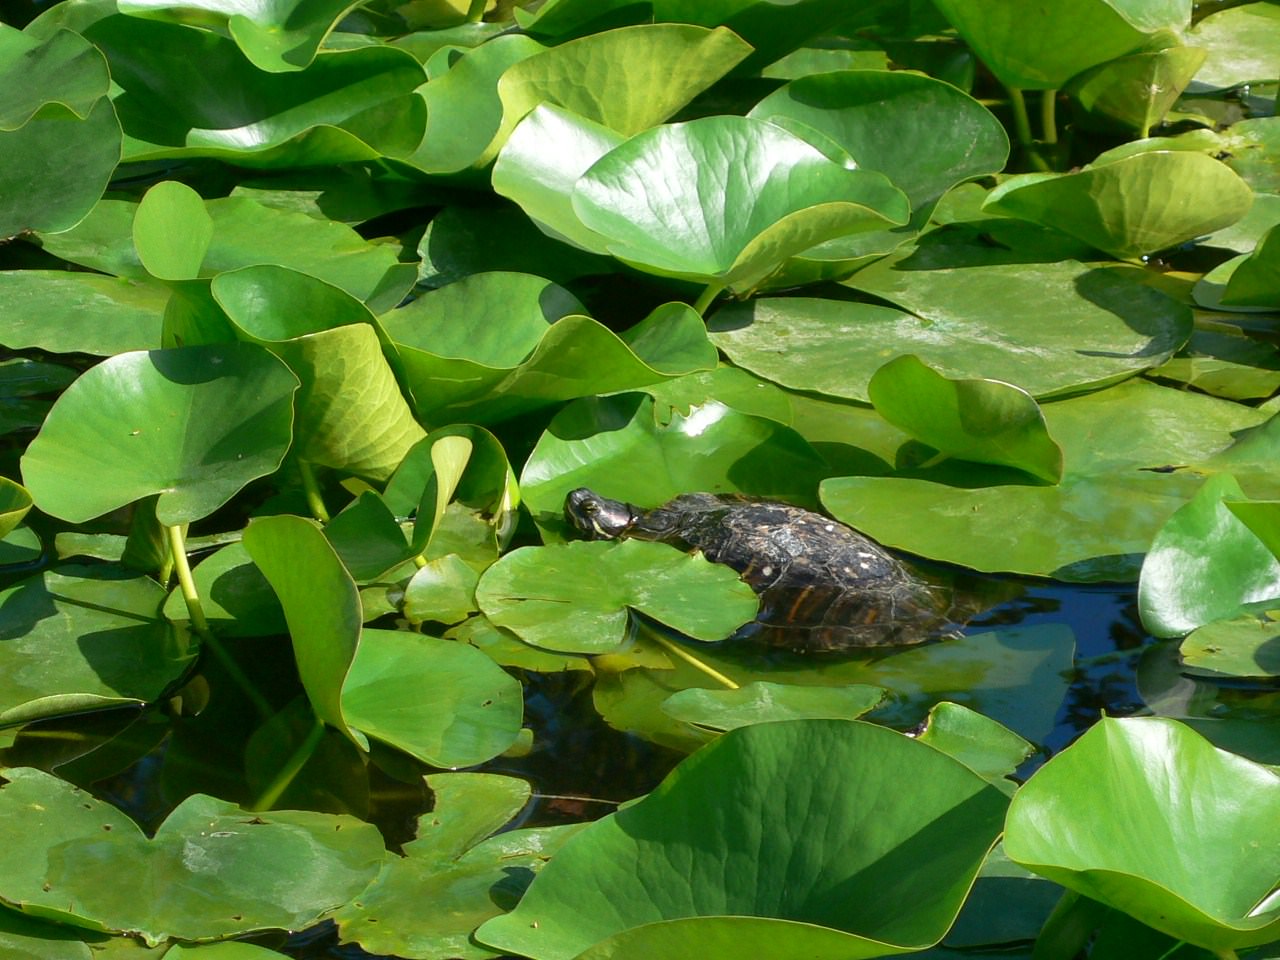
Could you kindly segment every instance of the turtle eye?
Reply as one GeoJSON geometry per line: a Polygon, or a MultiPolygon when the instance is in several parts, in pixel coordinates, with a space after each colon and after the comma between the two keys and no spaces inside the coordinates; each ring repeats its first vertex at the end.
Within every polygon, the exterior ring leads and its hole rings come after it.
{"type": "Polygon", "coordinates": [[[599,504],[593,501],[587,501],[582,504],[582,511],[586,514],[593,515],[599,512],[599,504]]]}

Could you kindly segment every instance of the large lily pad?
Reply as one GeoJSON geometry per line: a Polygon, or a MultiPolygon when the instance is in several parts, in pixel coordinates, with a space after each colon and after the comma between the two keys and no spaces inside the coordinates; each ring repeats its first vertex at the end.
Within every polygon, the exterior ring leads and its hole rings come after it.
{"type": "Polygon", "coordinates": [[[211,514],[251,480],[272,473],[282,461],[291,439],[292,397],[298,383],[285,366],[263,349],[249,343],[120,354],[90,369],[60,397],[21,461],[26,485],[41,510],[79,523],[149,495],[158,494],[156,517],[166,525],[184,524],[211,514]],[[219,417],[208,417],[208,410],[219,410],[219,417]],[[93,475],[94,483],[82,482],[85,475],[93,475]]]}
{"type": "Polygon", "coordinates": [[[765,121],[720,115],[656,128],[635,136],[603,156],[575,184],[572,196],[573,211],[586,227],[606,238],[608,253],[645,271],[746,291],[788,257],[835,236],[906,223],[910,213],[906,197],[879,173],[846,169],[803,140],[765,121]]]}
{"type": "Polygon", "coordinates": [[[881,261],[856,273],[847,283],[913,312],[866,303],[793,297],[763,299],[719,309],[710,320],[711,338],[737,364],[787,387],[867,402],[869,378],[887,359],[911,353],[947,377],[1001,379],[1041,398],[1120,380],[1171,357],[1191,333],[1191,311],[1122,273],[1072,262],[1032,265],[999,264],[970,266],[956,263],[949,246],[932,244],[881,261]],[[1033,309],[1039,323],[1027,324],[1028,309],[1033,309]]]}
{"type": "Polygon", "coordinates": [[[982,209],[1052,227],[1121,258],[1135,258],[1165,249],[1228,226],[1244,216],[1253,200],[1249,186],[1225,164],[1199,152],[1153,151],[1055,176],[1032,174],[1012,177],[992,191],[982,209]]]}
{"type": "Polygon", "coordinates": [[[290,366],[301,383],[297,400],[296,455],[306,460],[380,480],[387,479],[412,446],[427,435],[414,418],[383,352],[379,335],[366,308],[347,293],[316,278],[283,267],[264,265],[219,274],[212,283],[213,296],[242,334],[261,344],[290,366]]]}
{"type": "Polygon", "coordinates": [[[1139,607],[1144,627],[1157,637],[1180,636],[1206,624],[1239,615],[1250,603],[1280,598],[1280,559],[1230,510],[1223,499],[1243,499],[1243,490],[1229,473],[1211,476],[1193,498],[1170,517],[1155,537],[1143,566],[1139,587],[1139,607]]]}
{"type": "Polygon", "coordinates": [[[7,724],[110,707],[153,702],[189,668],[195,653],[184,632],[165,621],[159,612],[166,592],[153,580],[115,568],[65,566],[28,578],[0,593],[5,625],[0,632],[0,723],[7,724]]]}
{"type": "Polygon", "coordinates": [[[0,314],[0,343],[14,350],[35,347],[57,353],[83,353],[106,357],[131,350],[160,348],[162,316],[170,291],[152,283],[92,274],[47,270],[0,271],[0,296],[10,308],[0,314]]]}
{"type": "Polygon", "coordinates": [[[1280,869],[1280,781],[1277,772],[1216,748],[1182,724],[1162,718],[1101,719],[1074,745],[1048,763],[1019,791],[1009,810],[1003,847],[1010,858],[1082,894],[1120,909],[1153,928],[1224,955],[1237,948],[1270,942],[1280,934],[1280,907],[1269,903],[1280,869]]]}
{"type": "Polygon", "coordinates": [[[1177,29],[1188,24],[1192,7],[1188,0],[1160,0],[1148,3],[1135,3],[1124,0],[1084,0],[1070,5],[1048,6],[1028,0],[937,0],[937,6],[1004,85],[1024,89],[1058,89],[1070,78],[1095,65],[1137,50],[1152,32],[1161,29],[1177,29]]]}
{"type": "Polygon", "coordinates": [[[1232,272],[1222,295],[1222,303],[1225,307],[1242,306],[1261,306],[1280,310],[1280,227],[1273,227],[1259,242],[1257,247],[1249,257],[1239,263],[1232,272]]]}
{"type": "Polygon", "coordinates": [[[1280,77],[1280,68],[1276,65],[1274,52],[1280,40],[1280,14],[1272,3],[1254,2],[1215,12],[1201,20],[1187,35],[1191,43],[1208,49],[1208,59],[1195,78],[1197,87],[1226,88],[1257,81],[1275,80],[1280,77]]]}
{"type": "Polygon", "coordinates": [[[823,482],[822,500],[834,515],[887,545],[982,570],[1005,570],[1077,581],[1134,579],[1157,531],[1175,510],[1191,497],[1209,472],[1232,471],[1249,495],[1263,499],[1280,497],[1280,487],[1273,468],[1280,422],[1249,432],[1265,422],[1265,415],[1238,404],[1136,382],[1042,407],[1048,429],[1064,452],[1064,476],[1057,486],[1029,486],[1006,475],[989,475],[990,486],[975,486],[976,468],[939,467],[892,477],[844,477],[823,482]],[[1019,536],[1008,535],[1016,521],[1019,536]]]}
{"type": "Polygon", "coordinates": [[[299,811],[249,813],[216,798],[196,794],[179,805],[151,839],[123,813],[55,777],[29,767],[5,771],[8,782],[0,791],[0,805],[12,834],[5,848],[0,896],[33,914],[87,927],[134,934],[153,946],[171,938],[194,940],[221,938],[259,929],[297,929],[314,923],[353,897],[373,879],[385,855],[381,838],[375,827],[353,818],[299,811]]]}
{"type": "Polygon", "coordinates": [[[523,641],[545,649],[578,653],[608,653],[623,649],[628,638],[630,610],[636,610],[692,638],[707,641],[720,641],[754,618],[759,604],[755,594],[732,569],[657,543],[629,540],[620,542],[582,541],[523,548],[505,556],[487,570],[476,589],[476,601],[490,621],[517,634],[523,641]]]}
{"type": "Polygon", "coordinates": [[[1180,646],[1180,658],[1187,672],[1199,676],[1268,679],[1280,676],[1280,621],[1244,616],[1207,624],[1192,631],[1180,646]]]}
{"type": "Polygon", "coordinates": [[[583,824],[513,830],[486,837],[516,815],[529,799],[530,787],[524,781],[488,773],[449,773],[426,777],[436,799],[431,813],[419,818],[417,838],[404,846],[405,858],[388,860],[377,880],[354,902],[344,907],[336,917],[343,940],[359,942],[366,950],[420,960],[485,960],[495,953],[471,939],[471,933],[478,925],[514,906],[533,876],[583,824]],[[430,902],[434,908],[424,917],[422,903],[430,902]]]}
{"type": "Polygon", "coordinates": [[[1160,122],[1182,93],[1205,60],[1206,52],[1201,48],[1176,45],[1157,51],[1144,51],[1101,64],[1073,79],[1068,90],[1085,111],[1104,122],[1134,129],[1144,138],[1152,126],[1160,122]]]}
{"type": "Polygon", "coordinates": [[[680,493],[700,491],[749,493],[813,505],[815,484],[827,473],[825,461],[794,431],[766,418],[749,416],[713,401],[680,412],[664,408],[646,396],[632,394],[576,402],[555,418],[526,463],[520,482],[526,502],[546,536],[562,531],[564,497],[574,488],[588,485],[609,496],[654,507],[680,493]]]}
{"type": "Polygon", "coordinates": [[[808,720],[752,725],[728,733],[686,761],[649,797],[582,830],[540,873],[514,912],[487,922],[476,934],[480,942],[542,960],[573,959],[595,943],[594,956],[737,956],[748,939],[754,955],[775,958],[809,955],[854,958],[890,955],[930,946],[948,929],[1001,825],[1006,800],[997,790],[952,758],[892,731],[856,721],[808,720]],[[933,855],[921,858],[915,844],[927,844],[933,855]]]}

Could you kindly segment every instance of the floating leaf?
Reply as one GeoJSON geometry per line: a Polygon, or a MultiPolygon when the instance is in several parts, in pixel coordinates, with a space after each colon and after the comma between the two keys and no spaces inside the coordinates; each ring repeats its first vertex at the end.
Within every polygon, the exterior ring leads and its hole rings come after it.
{"type": "Polygon", "coordinates": [[[0,634],[0,722],[7,724],[116,706],[153,702],[187,670],[195,653],[184,636],[159,615],[165,591],[151,579],[114,568],[65,566],[25,579],[0,594],[6,625],[0,634]]]}
{"type": "Polygon", "coordinates": [[[1276,80],[1280,74],[1275,61],[1275,51],[1280,43],[1280,14],[1271,3],[1255,2],[1215,12],[1201,20],[1188,33],[1188,39],[1195,45],[1208,49],[1208,59],[1196,76],[1196,84],[1214,89],[1228,88],[1255,81],[1276,80]]]}
{"type": "Polygon", "coordinates": [[[1245,616],[1210,623],[1193,630],[1180,645],[1181,660],[1188,673],[1212,677],[1273,678],[1280,676],[1280,621],[1245,616]]]}
{"type": "Polygon", "coordinates": [[[1135,258],[1169,248],[1237,222],[1247,211],[1252,201],[1252,191],[1227,165],[1201,153],[1164,151],[1144,153],[1056,176],[1033,174],[1012,177],[993,190],[982,209],[1053,227],[1120,258],[1135,258]]]}
{"type": "Polygon", "coordinates": [[[109,89],[109,77],[104,59],[89,43],[73,32],[64,30],[55,32],[43,43],[20,30],[3,25],[0,29],[0,88],[5,91],[0,101],[0,131],[13,131],[27,124],[46,106],[54,104],[78,119],[85,119],[109,89]]]}
{"type": "Polygon", "coordinates": [[[5,477],[0,477],[0,540],[6,538],[25,518],[33,503],[30,493],[22,486],[5,477]]]}
{"type": "Polygon", "coordinates": [[[149,495],[158,494],[156,517],[167,526],[187,523],[209,515],[253,479],[275,472],[288,448],[291,434],[292,396],[298,383],[281,362],[251,343],[120,354],[90,369],[60,397],[22,459],[24,482],[42,511],[79,523],[149,495]],[[80,481],[88,473],[95,478],[91,485],[80,481]]]}
{"type": "Polygon", "coordinates": [[[149,189],[137,209],[133,225],[133,242],[140,261],[152,275],[164,280],[187,280],[197,278],[214,233],[213,223],[199,194],[186,185],[176,181],[165,181],[149,189]]]}
{"type": "Polygon", "coordinates": [[[867,402],[867,382],[885,360],[906,351],[948,377],[998,379],[1017,386],[1037,397],[1070,393],[1122,379],[1170,357],[1191,335],[1191,311],[1121,272],[1076,263],[965,265],[954,251],[940,244],[889,257],[858,272],[847,284],[894,303],[912,313],[867,303],[794,297],[762,299],[717,310],[709,322],[712,340],[737,364],[787,387],[867,402]],[[1041,322],[1030,326],[1026,321],[1029,303],[1041,322]]]}
{"type": "Polygon", "coordinates": [[[813,505],[813,490],[826,471],[825,462],[797,433],[769,419],[747,416],[714,401],[690,408],[687,413],[661,411],[651,398],[635,394],[577,402],[556,416],[525,465],[520,484],[528,506],[545,532],[562,531],[564,498],[574,488],[587,485],[606,495],[654,507],[683,492],[740,492],[813,505]]]}
{"type": "Polygon", "coordinates": [[[1274,467],[1280,424],[1247,433],[1265,421],[1264,416],[1242,405],[1134,381],[1089,395],[1043,406],[1048,431],[1064,451],[1064,475],[1057,486],[1027,486],[1005,472],[988,474],[988,486],[976,486],[974,465],[939,466],[925,472],[905,468],[901,477],[841,477],[823,482],[822,500],[834,515],[886,545],[981,570],[1007,570],[1074,581],[1135,579],[1142,555],[1170,514],[1196,493],[1206,473],[1231,470],[1254,497],[1280,498],[1274,467]],[[1019,536],[1009,537],[1011,517],[1017,517],[1019,536]],[[1233,443],[1233,434],[1243,431],[1243,439],[1233,443]]]}
{"type": "Polygon", "coordinates": [[[201,795],[189,797],[174,810],[151,839],[122,812],[50,775],[32,768],[6,769],[7,784],[0,791],[0,805],[12,833],[5,850],[0,895],[33,914],[84,926],[134,934],[153,946],[171,938],[190,940],[222,938],[262,929],[296,929],[311,925],[358,894],[374,877],[385,855],[377,829],[354,818],[299,811],[246,813],[230,803],[201,795]]]}
{"type": "Polygon", "coordinates": [[[1104,717],[1074,744],[1043,767],[1020,789],[1008,812],[1003,848],[1011,859],[1075,891],[1116,908],[1169,935],[1223,954],[1241,947],[1271,942],[1280,931],[1277,907],[1267,902],[1280,872],[1280,777],[1272,770],[1220,750],[1178,722],[1160,718],[1116,719],[1104,717]]]}
{"type": "Polygon", "coordinates": [[[906,222],[910,214],[906,198],[880,174],[847,169],[799,138],[770,123],[738,117],[721,116],[658,127],[635,136],[601,158],[576,183],[572,196],[573,211],[587,228],[606,238],[611,255],[647,271],[745,291],[788,257],[832,237],[906,222]]]}
{"type": "Polygon", "coordinates": [[[1029,394],[1015,386],[996,380],[948,379],[910,354],[886,363],[872,377],[867,390],[874,407],[885,419],[947,456],[1014,467],[1053,484],[1060,481],[1063,469],[1062,450],[1049,435],[1041,410],[1029,394]]]}
{"type": "Polygon", "coordinates": [[[812,718],[857,719],[877,706],[886,695],[883,688],[867,684],[825,687],[806,687],[760,681],[756,681],[732,690],[711,690],[700,688],[688,688],[671,695],[662,705],[662,710],[676,719],[703,727],[723,731],[755,723],[812,718]]]}
{"type": "MultiPolygon", "coordinates": [[[[266,637],[286,633],[288,628],[280,603],[270,585],[249,555],[242,543],[237,542],[225,546],[203,559],[194,567],[193,576],[207,622],[217,635],[232,637],[266,637]]],[[[174,621],[186,621],[189,613],[180,588],[174,588],[163,606],[165,616],[174,621]]]]}
{"type": "Polygon", "coordinates": [[[1204,624],[1238,615],[1247,604],[1263,600],[1280,599],[1280,560],[1225,504],[1223,499],[1241,499],[1245,494],[1230,473],[1210,477],[1192,499],[1173,514],[1156,535],[1142,568],[1138,597],[1143,626],[1157,637],[1180,636],[1204,624]]]}
{"type": "Polygon", "coordinates": [[[872,957],[921,949],[936,942],[950,926],[1000,828],[1006,801],[999,792],[952,758],[884,728],[856,721],[807,720],[753,725],[730,731],[681,764],[654,793],[623,811],[589,825],[557,854],[536,878],[514,912],[487,922],[475,934],[482,943],[542,960],[588,956],[737,956],[748,939],[755,955],[772,958],[811,956],[872,957]],[[919,857],[911,843],[925,843],[944,856],[919,857]]]}
{"type": "Polygon", "coordinates": [[[1010,776],[1036,749],[1033,745],[1000,723],[962,705],[943,700],[930,710],[927,725],[919,736],[920,740],[954,757],[979,774],[994,782],[1010,776]]]}
{"type": "Polygon", "coordinates": [[[535,874],[583,824],[512,830],[485,838],[517,814],[530,797],[529,785],[524,781],[489,773],[447,773],[425,778],[436,798],[432,812],[419,818],[418,838],[404,845],[405,858],[389,860],[374,883],[354,902],[344,907],[336,917],[343,940],[359,942],[368,951],[435,960],[484,960],[494,954],[469,936],[477,926],[514,905],[535,874]],[[424,901],[434,905],[428,916],[421,911],[424,901]]]}
{"type": "Polygon", "coordinates": [[[937,0],[936,5],[1004,85],[1024,89],[1058,89],[1074,76],[1095,65],[1135,51],[1146,42],[1146,35],[1160,29],[1176,29],[1186,26],[1190,18],[1191,4],[1185,0],[1158,0],[1146,3],[1134,3],[1123,0],[1086,0],[1066,6],[1046,6],[1030,0],[937,0]]]}
{"type": "Polygon", "coordinates": [[[1222,297],[1222,305],[1227,306],[1258,306],[1280,309],[1280,227],[1273,227],[1259,242],[1256,250],[1248,257],[1235,266],[1222,297]]]}
{"type": "Polygon", "coordinates": [[[721,641],[754,617],[759,603],[753,591],[728,567],[652,542],[629,540],[619,542],[583,541],[523,548],[506,555],[486,571],[475,591],[480,610],[494,623],[517,634],[524,641],[545,649],[581,653],[606,653],[621,650],[628,635],[629,610],[638,611],[696,640],[721,641]]]}
{"type": "Polygon", "coordinates": [[[1092,116],[1136,130],[1144,138],[1152,126],[1158,124],[1177,100],[1205,60],[1206,52],[1198,47],[1172,46],[1162,50],[1141,52],[1100,64],[1073,79],[1068,88],[1070,95],[1092,116]]]}

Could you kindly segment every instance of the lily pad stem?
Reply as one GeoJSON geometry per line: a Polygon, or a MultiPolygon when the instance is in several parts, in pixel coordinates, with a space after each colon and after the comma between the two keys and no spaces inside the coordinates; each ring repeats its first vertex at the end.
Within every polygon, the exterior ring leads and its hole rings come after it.
{"type": "Polygon", "coordinates": [[[1238,953],[1233,949],[1229,948],[1225,948],[1221,950],[1215,951],[1220,960],[1238,960],[1238,953]]]}
{"type": "Polygon", "coordinates": [[[179,525],[165,526],[172,560],[189,616],[191,626],[202,642],[217,658],[223,668],[254,706],[262,720],[271,717],[274,711],[270,704],[244,672],[234,658],[209,629],[187,557],[183,528],[179,525]]]}
{"type": "Polygon", "coordinates": [[[321,741],[324,731],[324,725],[318,718],[314,718],[313,725],[302,743],[297,747],[272,780],[248,809],[256,811],[268,810],[272,808],[315,752],[321,741]]]}
{"type": "Polygon", "coordinates": [[[693,305],[693,309],[701,316],[704,316],[707,309],[715,299],[724,289],[724,284],[710,283],[703,291],[693,305]]]}
{"type": "Polygon", "coordinates": [[[467,18],[467,22],[476,23],[481,22],[487,5],[487,0],[471,0],[468,11],[467,18]]]}
{"type": "Polygon", "coordinates": [[[307,503],[309,508],[316,519],[323,523],[329,522],[330,517],[324,504],[314,472],[307,461],[299,459],[297,462],[307,503]]]}
{"type": "Polygon", "coordinates": [[[1015,134],[1017,140],[1036,170],[1047,173],[1050,168],[1038,152],[1032,134],[1025,100],[1021,88],[1007,87],[1015,134]]]}
{"type": "Polygon", "coordinates": [[[927,469],[937,465],[945,461],[950,458],[949,454],[941,451],[917,465],[916,469],[927,469]]]}
{"type": "Polygon", "coordinates": [[[1043,90],[1043,97],[1041,107],[1041,117],[1043,136],[1043,142],[1047,144],[1056,144],[1058,140],[1056,125],[1056,105],[1058,90],[1054,89],[1043,90]]]}
{"type": "Polygon", "coordinates": [[[661,636],[655,634],[651,638],[669,652],[683,660],[729,689],[733,690],[740,689],[740,685],[675,643],[661,636]]]}

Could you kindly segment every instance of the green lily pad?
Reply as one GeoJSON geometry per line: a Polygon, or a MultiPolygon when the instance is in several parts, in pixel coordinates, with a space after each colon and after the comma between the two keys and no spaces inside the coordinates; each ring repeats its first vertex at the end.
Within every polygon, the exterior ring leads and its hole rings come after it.
{"type": "Polygon", "coordinates": [[[175,944],[165,951],[164,956],[172,960],[274,960],[284,955],[272,950],[246,943],[228,941],[224,942],[184,946],[180,944],[175,944]]]}
{"type": "Polygon", "coordinates": [[[57,105],[79,119],[85,119],[110,87],[104,59],[89,43],[75,33],[66,30],[55,32],[43,43],[22,31],[6,25],[0,27],[0,88],[5,92],[0,98],[0,131],[13,131],[26,124],[47,105],[57,105]]]}
{"type": "Polygon", "coordinates": [[[413,624],[428,621],[454,625],[464,620],[478,609],[475,598],[475,589],[479,580],[479,574],[455,553],[428,562],[414,574],[404,591],[404,614],[413,624]]]}
{"type": "Polygon", "coordinates": [[[1229,322],[1226,314],[1210,315],[1201,314],[1197,318],[1196,327],[1184,348],[1170,360],[1149,372],[1151,377],[1188,384],[1201,392],[1231,400],[1261,400],[1271,396],[1280,388],[1280,350],[1262,338],[1252,336],[1240,326],[1229,322]]]}
{"type": "Polygon", "coordinates": [[[7,960],[95,960],[86,941],[97,939],[106,940],[106,935],[93,933],[31,918],[17,910],[6,908],[0,911],[0,956],[7,960]]]}
{"type": "Polygon", "coordinates": [[[369,736],[384,741],[432,766],[450,768],[471,766],[491,759],[514,744],[520,730],[523,707],[521,684],[482,653],[469,645],[404,631],[365,629],[342,689],[342,710],[347,722],[369,736]]]}
{"type": "Polygon", "coordinates": [[[1280,41],[1280,12],[1270,3],[1254,2],[1209,14],[1187,33],[1192,44],[1208,49],[1208,59],[1196,76],[1196,85],[1214,89],[1230,88],[1245,83],[1278,79],[1280,75],[1275,59],[1275,51],[1280,41]]]}
{"type": "Polygon", "coordinates": [[[6,538],[23,520],[33,504],[31,495],[25,488],[5,477],[0,477],[0,540],[6,538]]]}
{"type": "Polygon", "coordinates": [[[1010,776],[1035,750],[1032,744],[1000,723],[962,705],[943,700],[930,710],[927,725],[919,736],[920,740],[954,757],[979,774],[994,782],[1010,776]]]}
{"type": "Polygon", "coordinates": [[[1158,0],[1148,3],[1134,3],[1123,0],[1083,0],[1068,7],[1047,7],[1032,0],[937,0],[936,5],[970,46],[1005,86],[1025,89],[1058,89],[1074,76],[1095,65],[1134,52],[1146,42],[1147,35],[1161,29],[1176,30],[1187,25],[1191,12],[1190,4],[1181,0],[1158,0]]]}
{"type": "Polygon", "coordinates": [[[868,684],[826,687],[806,687],[760,681],[755,681],[732,690],[711,690],[700,688],[688,688],[671,695],[662,705],[663,711],[678,720],[711,729],[722,731],[757,723],[812,718],[857,719],[876,707],[885,697],[885,689],[868,684]]]}
{"type": "Polygon", "coordinates": [[[562,400],[629,389],[714,366],[716,353],[697,314],[682,302],[661,306],[633,328],[618,335],[581,312],[581,304],[566,291],[538,277],[507,273],[483,273],[427,294],[402,309],[384,315],[381,321],[398,348],[420,416],[440,422],[458,421],[493,422],[562,400]]]}
{"type": "Polygon", "coordinates": [[[1225,500],[1225,505],[1238,518],[1267,546],[1276,557],[1280,559],[1280,501],[1259,501],[1225,500]]]}
{"type": "Polygon", "coordinates": [[[714,401],[682,411],[660,408],[650,397],[632,394],[576,402],[557,415],[539,440],[522,473],[521,485],[527,505],[547,537],[564,532],[563,507],[565,496],[576,487],[589,486],[606,495],[654,507],[683,492],[744,492],[813,506],[815,485],[827,473],[825,461],[794,431],[766,418],[748,416],[714,401]]]}
{"type": "Polygon", "coordinates": [[[1009,809],[1003,846],[1009,858],[1086,896],[1120,909],[1156,930],[1220,953],[1275,940],[1280,930],[1278,907],[1267,903],[1280,871],[1280,777],[1272,770],[1220,750],[1178,722],[1161,718],[1101,719],[1072,746],[1040,769],[1018,793],[1009,809]],[[1218,796],[1231,796],[1232,803],[1219,803],[1218,796]],[[1202,809],[1214,809],[1213,817],[1200,815],[1202,809]]]}
{"type": "Polygon", "coordinates": [[[1062,450],[1049,435],[1041,409],[1027,392],[999,380],[947,379],[912,355],[904,355],[882,366],[868,382],[868,394],[878,413],[891,423],[945,455],[965,460],[1010,466],[1053,484],[1061,479],[1063,467],[1062,450]]]}
{"type": "Polygon", "coordinates": [[[487,922],[475,934],[482,943],[542,960],[588,956],[737,956],[748,939],[755,955],[774,958],[805,956],[860,958],[917,950],[935,943],[950,926],[1000,828],[1006,801],[997,790],[952,758],[887,729],[857,721],[807,720],[752,725],[728,732],[680,765],[655,792],[633,806],[585,827],[539,874],[514,912],[487,922]],[[930,849],[946,855],[921,858],[907,844],[930,839],[930,849]]]}
{"type": "Polygon", "coordinates": [[[111,707],[153,702],[186,672],[195,654],[184,632],[173,627],[159,615],[166,591],[152,580],[114,567],[65,566],[25,579],[0,594],[6,625],[0,634],[0,723],[6,724],[111,707]]]}
{"type": "Polygon", "coordinates": [[[719,309],[710,320],[711,340],[737,364],[786,387],[867,402],[870,377],[891,357],[910,352],[947,377],[1004,380],[1037,397],[1055,396],[1120,380],[1171,357],[1191,333],[1191,311],[1118,271],[1096,268],[1069,261],[1037,265],[1005,264],[970,266],[957,264],[949,247],[929,245],[910,253],[894,255],[858,272],[846,283],[913,312],[865,303],[796,297],[767,298],[719,309]],[[1026,304],[1034,304],[1040,323],[1026,324],[1026,304]]]}
{"type": "Polygon", "coordinates": [[[1089,395],[1043,406],[1048,431],[1064,451],[1064,475],[1057,486],[1028,486],[1005,474],[988,475],[994,486],[976,486],[973,465],[903,471],[901,476],[842,477],[823,482],[822,499],[832,514],[888,546],[986,571],[1006,570],[1079,582],[1137,578],[1141,557],[1171,513],[1193,496],[1207,474],[1231,470],[1253,497],[1280,498],[1274,468],[1277,425],[1249,432],[1265,422],[1265,416],[1242,405],[1133,381],[1089,395]],[[1018,537],[1009,537],[1016,517],[1018,537]]]}
{"type": "Polygon", "coordinates": [[[261,265],[219,274],[212,282],[212,295],[242,334],[267,348],[289,366],[302,384],[298,394],[295,453],[302,459],[379,480],[387,479],[411,447],[426,435],[413,416],[385,356],[369,310],[349,294],[314,277],[277,265],[261,265]]]}
{"type": "Polygon", "coordinates": [[[24,481],[41,510],[74,522],[88,520],[146,496],[159,494],[155,513],[162,524],[177,525],[206,517],[252,480],[276,471],[288,448],[291,434],[292,400],[297,381],[280,362],[255,344],[226,345],[120,354],[90,369],[60,397],[22,459],[24,481]],[[206,414],[212,409],[220,412],[215,419],[206,414]],[[88,472],[95,482],[82,482],[88,472]]]}
{"type": "Polygon", "coordinates": [[[1239,615],[1249,603],[1280,598],[1280,559],[1228,508],[1223,499],[1241,499],[1245,495],[1232,475],[1221,474],[1208,478],[1194,497],[1171,516],[1155,537],[1143,565],[1137,597],[1144,627],[1157,637],[1181,636],[1200,626],[1239,615]]]}
{"type": "Polygon", "coordinates": [[[1273,678],[1280,675],[1280,621],[1245,616],[1210,623],[1193,630],[1180,645],[1181,662],[1189,673],[1211,677],[1273,678]]]}
{"type": "Polygon", "coordinates": [[[618,542],[582,541],[523,548],[506,555],[485,572],[476,589],[476,600],[482,612],[495,624],[510,630],[526,642],[545,649],[576,653],[608,653],[623,650],[629,635],[630,610],[638,611],[692,638],[705,641],[720,641],[754,618],[758,605],[757,597],[732,569],[660,544],[631,540],[618,542]]]}
{"type": "Polygon", "coordinates": [[[495,952],[475,942],[469,935],[480,924],[514,906],[536,873],[583,824],[513,830],[487,837],[514,816],[529,799],[529,785],[523,781],[488,773],[447,773],[426,777],[437,801],[431,813],[419,818],[418,837],[404,846],[405,858],[389,860],[374,883],[354,902],[344,907],[336,916],[342,940],[358,942],[365,950],[421,960],[484,960],[495,952]],[[424,901],[434,905],[428,916],[421,911],[424,901]]]}
{"type": "MultiPolygon", "coordinates": [[[[279,635],[287,632],[287,624],[277,596],[242,544],[238,542],[224,546],[200,561],[193,569],[193,576],[207,622],[216,635],[234,637],[262,637],[279,635]]],[[[189,613],[180,588],[174,588],[164,603],[164,614],[171,621],[184,621],[188,619],[189,613]]]]}
{"type": "Polygon", "coordinates": [[[606,238],[611,255],[648,272],[746,291],[788,257],[833,237],[907,222],[910,213],[906,197],[881,174],[849,169],[825,157],[816,147],[772,124],[742,117],[718,116],[655,128],[635,136],[603,156],[575,184],[572,196],[573,211],[588,229],[606,238]]]}
{"type": "Polygon", "coordinates": [[[295,2],[250,5],[212,0],[124,0],[117,5],[121,13],[178,23],[196,23],[231,36],[248,59],[257,69],[275,73],[300,70],[311,64],[322,41],[352,4],[351,0],[327,0],[322,4],[295,2]]]}
{"type": "Polygon", "coordinates": [[[1243,217],[1252,202],[1252,190],[1229,167],[1214,158],[1195,152],[1159,151],[1140,154],[1056,176],[1033,174],[1012,177],[993,190],[982,209],[1053,227],[1120,258],[1135,258],[1165,249],[1227,226],[1243,217]]]}
{"type": "Polygon", "coordinates": [[[0,896],[29,913],[95,929],[129,932],[154,946],[170,938],[193,940],[221,938],[256,930],[302,928],[318,921],[358,894],[375,876],[386,854],[377,829],[354,818],[299,811],[246,813],[230,803],[199,794],[180,803],[151,839],[123,813],[52,776],[30,768],[6,770],[0,801],[13,834],[6,850],[0,896]]]}
{"type": "Polygon", "coordinates": [[[140,261],[153,276],[165,280],[188,280],[200,277],[200,269],[213,237],[214,227],[203,200],[193,189],[177,181],[164,181],[148,190],[136,211],[133,226],[133,242],[140,261]]]}
{"type": "Polygon", "coordinates": [[[1280,310],[1280,227],[1273,227],[1259,242],[1255,251],[1234,268],[1221,299],[1223,306],[1260,306],[1280,310]]]}
{"type": "Polygon", "coordinates": [[[274,74],[251,68],[234,40],[210,31],[132,16],[92,14],[83,4],[44,17],[40,25],[46,30],[62,25],[79,31],[106,55],[113,80],[124,91],[114,100],[125,135],[125,159],[142,160],[199,156],[220,158],[243,167],[313,166],[372,160],[384,155],[407,156],[420,141],[425,123],[425,106],[413,92],[425,80],[422,68],[409,53],[381,44],[328,52],[300,71],[274,74]],[[78,16],[97,19],[89,24],[77,22],[78,16]]]}
{"type": "Polygon", "coordinates": [[[1088,114],[1107,122],[1137,130],[1142,137],[1164,118],[1205,61],[1206,51],[1195,46],[1172,46],[1158,51],[1145,51],[1100,64],[1073,79],[1067,90],[1088,114]]]}

